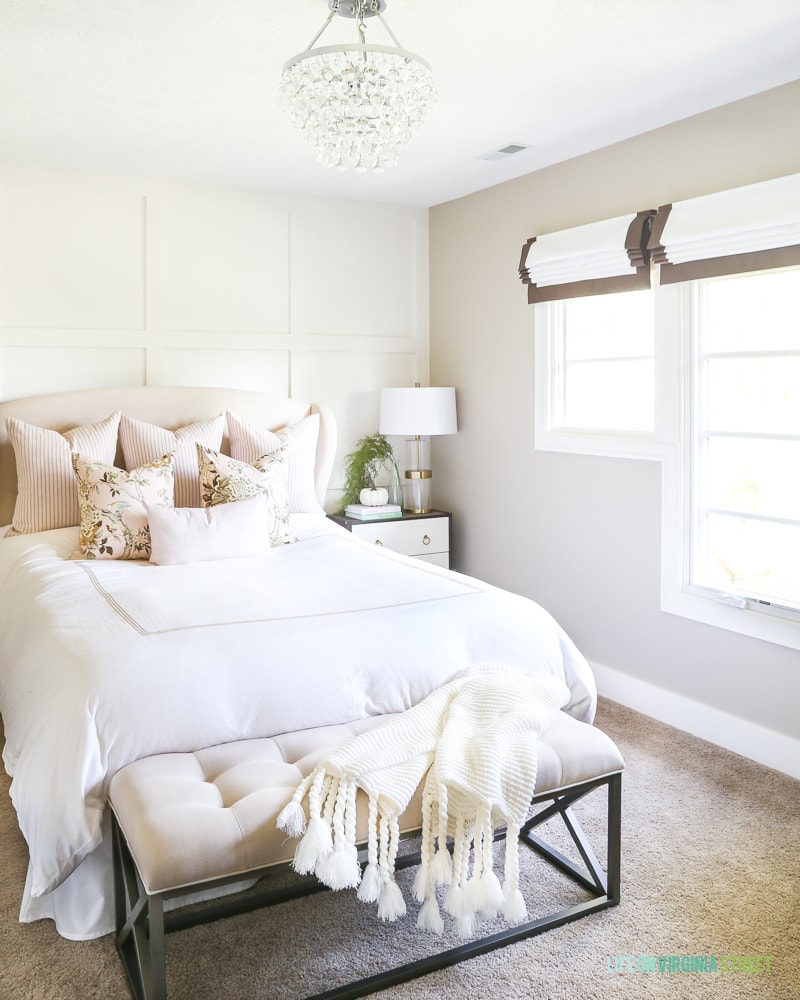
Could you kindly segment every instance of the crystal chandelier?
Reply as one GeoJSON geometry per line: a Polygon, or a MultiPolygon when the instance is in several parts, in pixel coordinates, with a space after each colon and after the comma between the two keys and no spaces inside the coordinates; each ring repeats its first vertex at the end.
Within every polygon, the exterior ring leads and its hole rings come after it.
{"type": "Polygon", "coordinates": [[[283,67],[279,97],[293,124],[304,132],[306,142],[314,148],[317,161],[326,167],[381,172],[396,164],[398,151],[408,145],[414,132],[422,123],[437,98],[430,65],[418,56],[400,47],[399,42],[381,15],[386,6],[385,0],[327,0],[330,14],[305,51],[289,59],[283,67]],[[355,20],[359,42],[312,48],[336,15],[355,20]],[[378,17],[394,45],[390,46],[365,44],[365,18],[378,17]]]}

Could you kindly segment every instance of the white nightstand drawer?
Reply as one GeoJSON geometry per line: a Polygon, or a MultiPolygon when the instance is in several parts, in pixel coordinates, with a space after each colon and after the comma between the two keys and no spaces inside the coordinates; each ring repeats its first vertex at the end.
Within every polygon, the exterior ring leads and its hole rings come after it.
{"type": "Polygon", "coordinates": [[[397,552],[411,556],[427,556],[437,553],[449,553],[449,517],[436,517],[358,524],[353,524],[351,530],[361,539],[388,547],[397,552]]]}
{"type": "Polygon", "coordinates": [[[332,520],[349,530],[362,540],[446,568],[450,568],[450,516],[448,512],[436,510],[421,516],[406,512],[399,518],[368,522],[337,514],[328,515],[332,520]]]}

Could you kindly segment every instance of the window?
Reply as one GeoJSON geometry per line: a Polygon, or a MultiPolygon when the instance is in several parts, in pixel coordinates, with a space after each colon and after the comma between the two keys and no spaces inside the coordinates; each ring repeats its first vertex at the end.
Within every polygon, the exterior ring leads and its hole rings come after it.
{"type": "Polygon", "coordinates": [[[560,374],[562,406],[560,415],[562,427],[632,433],[651,433],[653,426],[653,300],[650,290],[568,300],[561,303],[561,319],[560,344],[563,357],[560,374]]]}
{"type": "Polygon", "coordinates": [[[644,290],[590,296],[536,305],[537,349],[537,399],[541,404],[537,426],[537,448],[615,454],[638,450],[637,438],[652,436],[654,424],[654,291],[644,290]]]}
{"type": "Polygon", "coordinates": [[[800,650],[800,256],[800,173],[640,211],[628,226],[621,255],[619,228],[625,217],[532,238],[524,246],[518,271],[536,315],[535,445],[538,449],[659,460],[662,465],[661,609],[800,650]]]}
{"type": "Polygon", "coordinates": [[[800,324],[796,307],[800,297],[800,268],[697,281],[692,289],[693,391],[690,473],[692,511],[690,587],[770,607],[800,610],[800,324]]]}
{"type": "Polygon", "coordinates": [[[544,450],[660,460],[663,467],[662,610],[800,650],[800,318],[800,266],[658,286],[648,290],[536,304],[536,447],[544,450]]]}

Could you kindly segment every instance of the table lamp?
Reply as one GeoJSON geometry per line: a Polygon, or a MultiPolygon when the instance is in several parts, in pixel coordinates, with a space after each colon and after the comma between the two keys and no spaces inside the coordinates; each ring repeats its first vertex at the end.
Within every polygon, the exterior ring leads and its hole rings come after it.
{"type": "Polygon", "coordinates": [[[407,436],[407,443],[405,508],[414,513],[426,513],[431,510],[431,486],[432,474],[430,456],[430,435],[457,433],[457,422],[455,392],[454,387],[420,387],[418,382],[413,388],[385,388],[381,390],[379,432],[385,435],[407,436]]]}

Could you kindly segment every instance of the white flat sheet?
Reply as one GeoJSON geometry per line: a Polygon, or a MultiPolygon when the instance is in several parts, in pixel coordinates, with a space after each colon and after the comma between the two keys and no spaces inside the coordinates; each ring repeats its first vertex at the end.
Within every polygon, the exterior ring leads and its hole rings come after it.
{"type": "MultiPolygon", "coordinates": [[[[552,618],[533,602],[466,577],[367,544],[319,515],[298,515],[291,525],[299,540],[259,558],[160,567],[141,562],[69,560],[77,544],[77,528],[0,539],[0,705],[5,727],[4,764],[13,777],[11,793],[31,856],[21,919],[56,916],[46,900],[66,879],[81,911],[79,880],[69,876],[100,844],[107,781],[116,770],[139,757],[341,722],[408,708],[472,663],[494,662],[529,671],[545,671],[564,679],[572,694],[566,710],[583,721],[592,721],[597,695],[587,662],[552,618]]],[[[65,936],[80,937],[107,932],[107,915],[87,917],[87,927],[60,927],[65,936]]]]}

